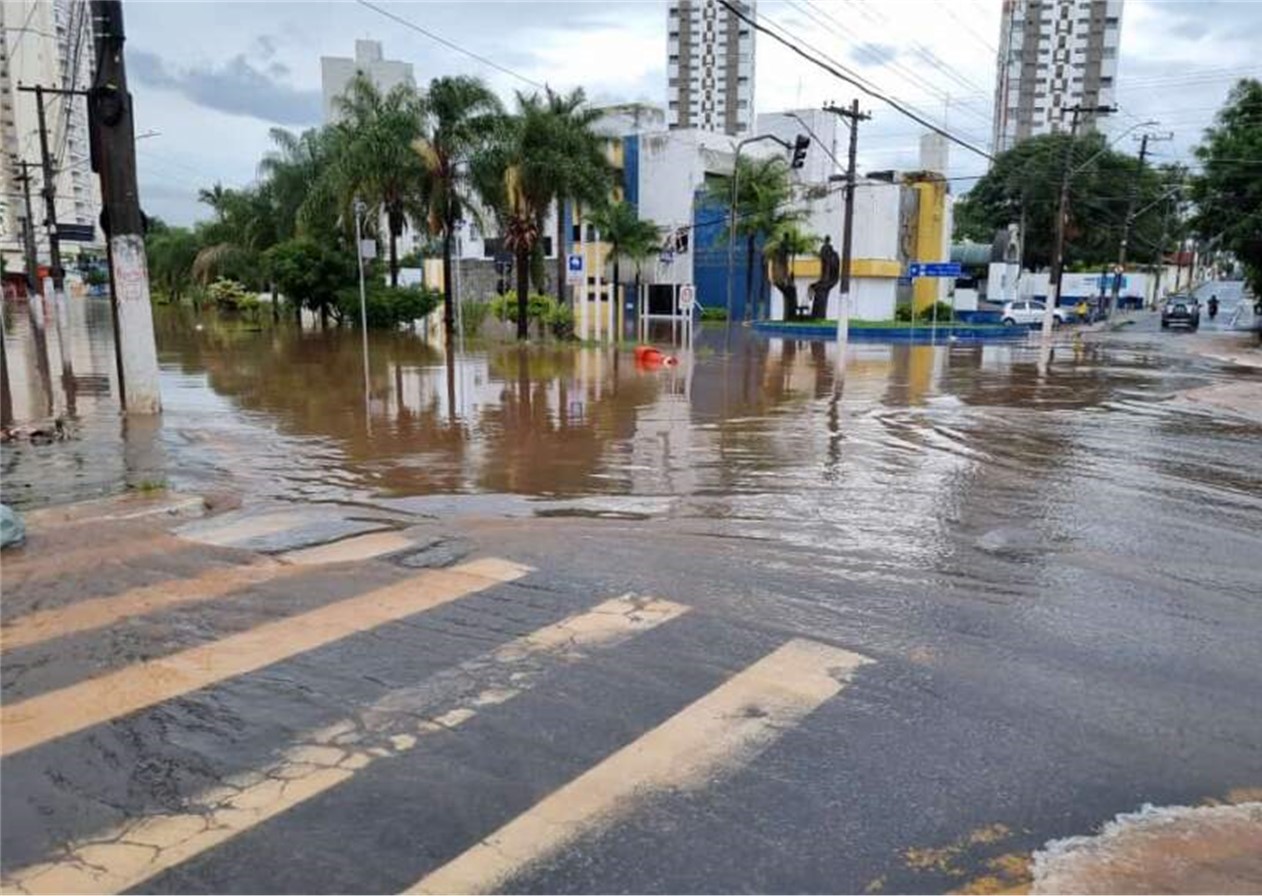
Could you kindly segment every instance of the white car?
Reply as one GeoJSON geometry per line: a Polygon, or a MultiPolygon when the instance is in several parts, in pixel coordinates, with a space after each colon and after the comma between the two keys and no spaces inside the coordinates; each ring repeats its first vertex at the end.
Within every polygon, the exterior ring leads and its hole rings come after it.
{"type": "MultiPolygon", "coordinates": [[[[1046,308],[1044,302],[1030,301],[1015,301],[1004,303],[1001,317],[1003,325],[1007,326],[1022,325],[1041,325],[1046,308]]],[[[1057,308],[1053,310],[1053,325],[1060,325],[1066,322],[1066,315],[1062,309],[1057,308]]]]}

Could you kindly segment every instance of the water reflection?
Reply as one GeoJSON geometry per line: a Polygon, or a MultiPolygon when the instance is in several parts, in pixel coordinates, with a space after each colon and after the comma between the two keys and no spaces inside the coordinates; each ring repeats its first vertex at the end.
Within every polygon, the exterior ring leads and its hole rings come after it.
{"type": "Polygon", "coordinates": [[[30,422],[63,415],[79,436],[66,446],[5,445],[5,496],[22,505],[116,490],[143,477],[195,489],[226,487],[253,497],[362,500],[444,494],[496,493],[551,498],[586,496],[669,496],[678,512],[771,519],[796,512],[835,517],[843,491],[851,509],[868,503],[855,497],[888,488],[930,498],[946,479],[975,466],[1055,472],[1072,452],[1072,435],[1064,426],[1024,420],[1012,426],[1012,414],[1100,405],[1146,381],[1147,363],[1105,367],[1090,350],[1048,382],[1038,380],[1035,353],[1019,346],[850,344],[844,384],[838,381],[836,344],[762,338],[742,329],[705,328],[677,366],[638,366],[631,353],[591,347],[491,345],[449,355],[408,334],[371,334],[367,403],[364,399],[361,348],[357,332],[194,315],[186,310],[160,309],[155,318],[166,411],[158,427],[125,422],[119,414],[109,311],[105,302],[76,300],[67,307],[59,341],[35,325],[35,315],[6,310],[6,344],[16,419],[30,422]],[[790,495],[774,507],[741,497],[790,495]]]}

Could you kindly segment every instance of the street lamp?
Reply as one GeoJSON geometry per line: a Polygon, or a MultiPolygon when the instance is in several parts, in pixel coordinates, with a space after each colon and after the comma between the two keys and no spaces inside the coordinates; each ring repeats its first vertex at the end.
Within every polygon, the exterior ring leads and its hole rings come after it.
{"type": "Polygon", "coordinates": [[[356,249],[358,264],[360,301],[361,307],[361,330],[363,361],[364,389],[366,421],[368,419],[370,398],[370,388],[366,304],[366,296],[362,231],[362,217],[366,210],[366,205],[360,198],[356,197],[353,203],[353,210],[355,221],[356,249]]]}
{"type": "Polygon", "coordinates": [[[727,268],[727,320],[731,324],[733,312],[733,291],[734,237],[739,171],[739,159],[742,148],[748,144],[765,140],[769,140],[779,144],[786,150],[791,151],[793,147],[787,142],[772,134],[764,134],[741,139],[736,145],[733,164],[732,187],[729,209],[729,238],[727,268]]]}

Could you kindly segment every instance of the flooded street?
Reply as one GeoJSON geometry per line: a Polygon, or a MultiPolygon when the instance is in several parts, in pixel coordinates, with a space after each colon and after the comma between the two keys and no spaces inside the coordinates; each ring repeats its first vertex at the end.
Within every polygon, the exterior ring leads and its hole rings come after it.
{"type": "Polygon", "coordinates": [[[67,440],[3,445],[4,500],[24,510],[129,491],[223,495],[243,509],[170,528],[95,528],[92,553],[65,528],[44,536],[63,559],[5,556],[5,876],[27,889],[451,891],[984,891],[1028,884],[1029,855],[1051,840],[1082,835],[1144,805],[1195,805],[1262,785],[1262,421],[1182,395],[1258,374],[1186,351],[1188,334],[1162,332],[1147,313],[1122,330],[1062,339],[1046,379],[1027,343],[852,344],[840,384],[834,343],[782,340],[708,324],[677,367],[638,367],[631,350],[473,343],[453,357],[409,334],[372,334],[366,397],[358,332],[158,313],[164,415],[152,426],[119,417],[107,304],[71,304],[65,357],[51,334],[47,368],[24,312],[5,320],[15,418],[27,427],[66,420],[67,440]],[[427,575],[423,601],[389,590],[427,575]],[[278,626],[299,613],[314,621],[304,635],[278,626]],[[98,603],[87,623],[72,612],[84,595],[98,603]],[[623,794],[619,783],[641,773],[652,785],[623,794]],[[283,866],[265,859],[281,849],[303,857],[283,866]],[[287,792],[258,790],[271,780],[296,782],[287,792]],[[133,544],[169,537],[151,556],[133,544]],[[554,651],[578,630],[577,652],[554,651]]]}

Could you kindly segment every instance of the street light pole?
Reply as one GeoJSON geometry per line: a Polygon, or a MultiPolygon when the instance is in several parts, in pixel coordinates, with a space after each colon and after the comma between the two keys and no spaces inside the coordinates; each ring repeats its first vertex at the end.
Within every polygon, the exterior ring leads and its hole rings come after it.
{"type": "Polygon", "coordinates": [[[361,330],[363,361],[364,391],[366,420],[369,412],[370,400],[370,386],[366,307],[366,294],[362,239],[361,219],[366,207],[365,203],[357,197],[353,204],[353,209],[355,221],[356,249],[358,264],[360,300],[361,308],[361,330]]]}
{"type": "Polygon", "coordinates": [[[1138,165],[1130,187],[1122,237],[1119,246],[1117,268],[1112,283],[1111,295],[1107,311],[1110,316],[1117,308],[1122,277],[1124,273],[1130,236],[1137,213],[1134,208],[1140,179],[1142,175],[1150,141],[1173,140],[1173,133],[1161,134],[1144,133],[1141,138],[1141,146],[1138,158],[1138,165]]]}

